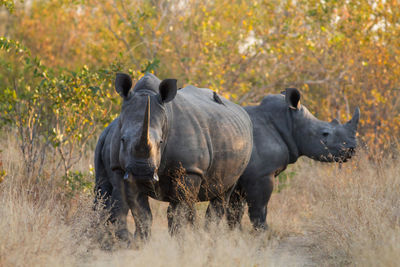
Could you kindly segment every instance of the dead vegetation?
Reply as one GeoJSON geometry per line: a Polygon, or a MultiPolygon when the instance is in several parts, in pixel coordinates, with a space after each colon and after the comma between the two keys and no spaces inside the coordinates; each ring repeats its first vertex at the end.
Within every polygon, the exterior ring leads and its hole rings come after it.
{"type": "MultiPolygon", "coordinates": [[[[167,230],[166,203],[151,201],[154,218],[152,236],[148,244],[139,250],[118,247],[107,232],[99,212],[92,209],[93,197],[89,191],[76,191],[71,194],[66,194],[65,180],[55,174],[28,180],[24,176],[19,152],[11,138],[4,138],[7,142],[1,142],[2,166],[5,176],[0,185],[0,266],[86,265],[107,266],[111,265],[162,266],[307,266],[345,265],[374,266],[396,266],[400,252],[400,194],[399,159],[387,157],[383,160],[372,160],[368,153],[361,152],[347,164],[322,164],[306,159],[290,167],[288,171],[295,173],[282,190],[273,194],[269,207],[268,218],[270,229],[266,233],[253,232],[247,217],[244,218],[242,230],[229,231],[224,224],[212,225],[209,230],[204,229],[204,214],[207,207],[205,203],[196,204],[197,220],[194,229],[186,229],[185,234],[177,238],[170,237],[167,230]],[[103,250],[111,244],[111,249],[103,250]]],[[[88,156],[77,168],[83,170],[92,162],[88,156]]],[[[133,233],[134,221],[129,217],[129,227],[133,233]]]]}

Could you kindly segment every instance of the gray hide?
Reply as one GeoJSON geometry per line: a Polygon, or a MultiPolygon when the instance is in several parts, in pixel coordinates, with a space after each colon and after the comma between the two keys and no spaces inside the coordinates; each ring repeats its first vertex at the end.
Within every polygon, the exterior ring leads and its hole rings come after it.
{"type": "MultiPolygon", "coordinates": [[[[244,206],[247,201],[250,220],[256,229],[262,229],[266,228],[267,205],[273,189],[273,179],[290,164],[296,162],[299,157],[304,155],[313,159],[326,162],[345,162],[354,154],[356,146],[356,134],[360,113],[357,107],[352,119],[345,124],[341,124],[336,120],[329,122],[321,121],[314,117],[305,107],[300,104],[300,92],[293,88],[288,88],[283,94],[269,95],[264,98],[259,106],[245,107],[253,123],[253,150],[249,164],[239,181],[231,196],[228,211],[228,222],[233,227],[239,225],[244,211],[244,206]]],[[[219,206],[212,201],[210,206],[219,206]]]]}
{"type": "Polygon", "coordinates": [[[215,199],[226,199],[247,165],[250,158],[252,147],[252,126],[249,116],[241,107],[221,97],[222,104],[215,101],[212,90],[189,86],[177,91],[176,80],[168,79],[161,81],[152,74],[147,74],[137,83],[131,92],[130,88],[132,83],[129,76],[125,74],[118,74],[116,80],[116,89],[124,99],[120,116],[101,135],[97,145],[95,159],[97,196],[109,196],[109,207],[113,202],[112,213],[112,220],[117,221],[122,235],[126,235],[126,213],[130,207],[136,223],[136,235],[143,239],[149,235],[152,218],[147,196],[170,203],[168,210],[168,224],[171,234],[180,228],[179,216],[190,223],[194,216],[193,202],[215,199]]]}

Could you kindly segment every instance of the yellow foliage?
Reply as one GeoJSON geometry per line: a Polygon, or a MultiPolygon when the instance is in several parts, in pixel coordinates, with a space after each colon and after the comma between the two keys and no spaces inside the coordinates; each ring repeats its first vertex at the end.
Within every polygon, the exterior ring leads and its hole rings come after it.
{"type": "MultiPolygon", "coordinates": [[[[92,0],[81,2],[55,1],[33,1],[30,6],[18,5],[13,13],[6,15],[4,28],[10,36],[25,45],[47,65],[74,70],[85,65],[89,68],[105,66],[118,61],[122,69],[128,69],[135,79],[144,71],[154,72],[161,78],[176,77],[182,87],[189,83],[203,87],[212,87],[242,104],[255,104],[267,93],[276,93],[289,86],[297,86],[305,93],[302,102],[321,118],[327,120],[333,117],[349,118],[356,105],[362,108],[360,138],[370,145],[377,143],[376,138],[388,141],[393,136],[399,136],[400,132],[389,132],[400,128],[399,120],[392,120],[400,113],[399,100],[400,68],[399,60],[400,48],[400,28],[396,26],[400,11],[394,1],[377,0],[373,4],[362,0],[350,1],[265,1],[189,0],[182,4],[166,0],[157,1],[157,6],[150,1],[104,0],[92,0]],[[379,123],[385,119],[387,127],[380,128],[379,123]]],[[[112,98],[107,91],[106,97],[112,98]]]]}

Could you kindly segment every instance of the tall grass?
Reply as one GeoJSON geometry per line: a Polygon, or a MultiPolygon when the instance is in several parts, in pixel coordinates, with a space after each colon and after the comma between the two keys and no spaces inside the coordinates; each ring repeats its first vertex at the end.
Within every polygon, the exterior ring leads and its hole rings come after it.
{"type": "Polygon", "coordinates": [[[100,225],[101,213],[93,210],[92,205],[92,196],[80,192],[72,196],[66,193],[65,182],[58,173],[32,179],[25,177],[25,172],[15,140],[12,135],[7,137],[1,144],[3,167],[6,173],[6,177],[0,185],[0,266],[24,266],[29,265],[38,266],[47,265],[56,266],[77,264],[80,259],[95,244],[91,241],[97,237],[92,225],[100,225]]]}
{"type": "MultiPolygon", "coordinates": [[[[280,191],[273,194],[268,209],[268,222],[271,229],[264,233],[254,232],[251,228],[248,218],[244,217],[242,230],[229,231],[224,224],[213,225],[207,230],[203,229],[206,204],[197,204],[198,218],[195,229],[188,229],[178,237],[170,237],[167,230],[166,213],[167,204],[151,200],[154,219],[151,239],[142,249],[123,249],[111,242],[101,221],[100,212],[92,210],[92,194],[87,191],[78,191],[73,194],[66,194],[65,180],[57,173],[29,180],[24,177],[18,148],[12,137],[6,137],[0,144],[2,167],[7,174],[0,184],[0,266],[28,266],[92,265],[105,266],[113,265],[162,266],[283,266],[324,265],[396,266],[400,253],[400,160],[391,158],[372,160],[369,154],[363,151],[346,164],[324,164],[305,159],[290,167],[290,172],[295,174],[280,191]],[[103,250],[105,243],[114,245],[111,250],[103,250]]],[[[78,170],[83,171],[91,165],[92,157],[87,157],[78,165],[78,170]]],[[[133,219],[128,217],[130,231],[134,229],[133,219]]]]}
{"type": "MultiPolygon", "coordinates": [[[[312,216],[305,221],[305,229],[307,236],[314,248],[313,253],[325,263],[340,265],[350,264],[360,266],[397,266],[400,258],[400,160],[387,157],[383,160],[372,160],[364,154],[340,168],[316,168],[314,172],[302,171],[303,180],[309,178],[309,184],[305,190],[309,190],[308,202],[312,204],[310,211],[312,216]]],[[[292,186],[299,188],[301,184],[292,186]]]]}

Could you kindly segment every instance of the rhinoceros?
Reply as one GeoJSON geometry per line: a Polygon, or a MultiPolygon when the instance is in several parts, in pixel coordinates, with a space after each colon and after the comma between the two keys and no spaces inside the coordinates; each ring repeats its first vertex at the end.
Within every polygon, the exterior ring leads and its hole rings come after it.
{"type": "MultiPolygon", "coordinates": [[[[314,117],[305,106],[300,104],[300,92],[294,88],[289,88],[280,94],[266,95],[259,106],[249,106],[245,108],[253,123],[253,148],[250,161],[246,169],[240,178],[236,187],[230,197],[227,213],[228,224],[232,227],[239,226],[243,215],[246,202],[250,219],[255,229],[266,229],[267,205],[273,190],[274,177],[286,169],[287,165],[295,163],[300,156],[306,156],[319,161],[328,162],[346,162],[354,154],[357,143],[356,134],[360,113],[359,108],[356,109],[351,120],[344,124],[335,119],[330,122],[321,121],[314,117]]],[[[212,200],[208,208],[221,209],[221,203],[212,200]]],[[[216,215],[222,216],[223,211],[216,215]]]]}
{"type": "Polygon", "coordinates": [[[252,144],[252,122],[243,108],[215,94],[212,90],[190,86],[177,90],[177,81],[173,79],[160,80],[152,74],[147,74],[137,82],[131,91],[132,81],[129,75],[118,72],[115,82],[116,89],[123,99],[122,109],[119,117],[112,122],[100,136],[95,153],[96,189],[97,195],[106,199],[106,206],[111,209],[112,220],[117,224],[120,238],[126,239],[129,234],[126,229],[126,215],[130,208],[136,224],[135,236],[143,240],[149,236],[152,220],[148,197],[170,203],[168,209],[168,227],[171,234],[177,232],[183,222],[193,222],[194,214],[193,204],[197,201],[206,201],[214,199],[217,203],[223,199],[227,200],[238,179],[246,167],[251,156],[252,144]]]}

